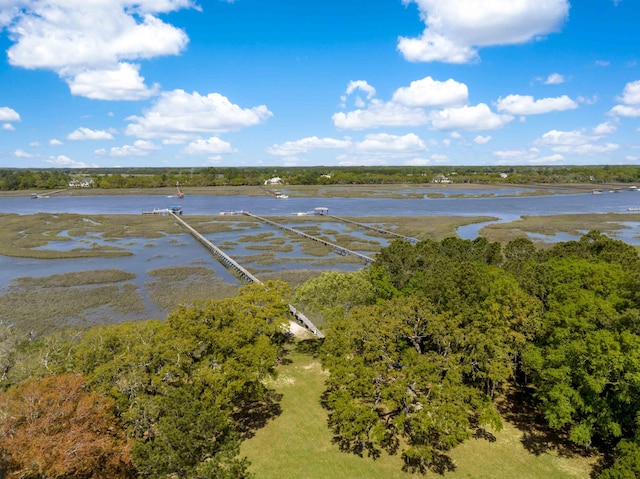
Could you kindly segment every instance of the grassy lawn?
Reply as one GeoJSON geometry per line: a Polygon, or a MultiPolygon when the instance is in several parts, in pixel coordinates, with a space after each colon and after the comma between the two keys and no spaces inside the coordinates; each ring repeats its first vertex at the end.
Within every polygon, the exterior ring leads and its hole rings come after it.
{"type": "MultiPolygon", "coordinates": [[[[251,469],[257,479],[278,479],[285,478],[308,479],[403,479],[425,477],[421,475],[402,472],[402,463],[400,457],[383,456],[375,461],[367,457],[361,458],[352,454],[341,453],[331,440],[331,434],[326,425],[327,412],[320,406],[319,401],[324,388],[324,374],[318,362],[306,354],[295,352],[289,356],[292,362],[281,367],[279,376],[274,383],[277,391],[283,395],[281,401],[282,413],[270,422],[253,437],[243,443],[241,454],[248,457],[252,464],[251,469]]],[[[561,457],[553,452],[544,452],[536,455],[528,452],[522,444],[523,433],[511,424],[507,423],[502,431],[496,434],[494,443],[484,439],[473,439],[454,450],[451,455],[455,469],[441,476],[431,471],[426,477],[506,479],[557,479],[588,478],[591,468],[591,460],[580,457],[561,457]]]]}

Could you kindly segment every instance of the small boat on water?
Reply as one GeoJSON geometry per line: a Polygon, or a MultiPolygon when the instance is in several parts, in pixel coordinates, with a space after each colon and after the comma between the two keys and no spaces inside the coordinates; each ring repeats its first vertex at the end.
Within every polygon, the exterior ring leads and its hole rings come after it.
{"type": "Polygon", "coordinates": [[[289,196],[285,194],[279,193],[281,194],[277,194],[276,193],[275,198],[280,199],[285,199],[289,198],[289,196]]]}
{"type": "Polygon", "coordinates": [[[593,191],[592,189],[592,194],[597,195],[603,194],[603,191],[598,189],[594,189],[593,191]]]}

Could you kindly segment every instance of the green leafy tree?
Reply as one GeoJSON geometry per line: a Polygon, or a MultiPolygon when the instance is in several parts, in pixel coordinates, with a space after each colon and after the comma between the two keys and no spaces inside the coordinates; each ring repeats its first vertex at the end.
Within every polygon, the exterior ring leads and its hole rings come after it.
{"type": "Polygon", "coordinates": [[[465,367],[460,344],[464,342],[464,332],[459,329],[460,318],[446,313],[437,313],[430,302],[413,298],[400,298],[376,305],[354,308],[344,318],[330,322],[322,355],[323,365],[330,371],[326,404],[330,411],[329,423],[342,450],[377,456],[383,451],[394,453],[405,443],[402,453],[407,468],[422,471],[438,462],[442,455],[470,436],[475,424],[499,426],[500,422],[487,396],[464,381],[465,367]]]}
{"type": "Polygon", "coordinates": [[[115,398],[118,411],[136,443],[133,459],[140,473],[153,478],[176,477],[218,477],[222,479],[247,477],[245,460],[237,457],[241,434],[252,428],[251,412],[269,409],[273,402],[273,393],[265,384],[265,379],[275,373],[275,368],[281,356],[289,314],[288,305],[289,289],[285,283],[270,282],[263,285],[253,285],[242,288],[237,297],[180,307],[173,311],[164,322],[154,321],[131,323],[91,329],[74,350],[75,369],[85,373],[95,388],[115,398]]]}

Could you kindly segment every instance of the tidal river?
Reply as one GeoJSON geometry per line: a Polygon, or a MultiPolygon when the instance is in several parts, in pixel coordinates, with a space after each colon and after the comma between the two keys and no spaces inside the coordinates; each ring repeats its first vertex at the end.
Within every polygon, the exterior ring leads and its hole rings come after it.
{"type": "Polygon", "coordinates": [[[590,193],[531,196],[509,196],[510,190],[485,190],[476,193],[496,195],[492,197],[472,198],[457,198],[450,197],[457,194],[470,194],[469,190],[438,190],[449,197],[439,198],[399,199],[377,198],[296,198],[278,199],[274,197],[189,195],[180,200],[159,195],[95,196],[52,196],[48,198],[32,199],[28,197],[0,197],[0,213],[30,214],[39,212],[89,214],[135,214],[177,204],[182,205],[185,215],[216,215],[223,211],[249,211],[258,215],[276,215],[287,216],[294,212],[308,212],[317,207],[328,207],[330,213],[339,216],[434,216],[453,215],[476,216],[493,216],[506,220],[516,219],[523,215],[546,215],[592,213],[626,213],[631,208],[640,208],[640,190],[624,190],[616,194],[607,192],[597,195],[590,193]]]}

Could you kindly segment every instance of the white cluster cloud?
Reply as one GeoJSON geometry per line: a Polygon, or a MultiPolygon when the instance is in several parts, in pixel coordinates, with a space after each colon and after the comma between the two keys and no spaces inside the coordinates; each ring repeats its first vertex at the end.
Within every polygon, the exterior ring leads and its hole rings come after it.
{"type": "Polygon", "coordinates": [[[65,155],[60,155],[56,156],[52,156],[45,160],[45,162],[56,166],[57,167],[83,168],[92,167],[97,167],[97,165],[89,165],[83,162],[73,160],[65,155]]]}
{"type": "Polygon", "coordinates": [[[294,141],[289,141],[279,145],[274,145],[268,148],[267,149],[267,153],[277,156],[289,157],[307,153],[311,150],[318,149],[343,149],[348,147],[352,144],[350,140],[341,140],[330,138],[318,138],[317,136],[313,136],[294,141]]]}
{"type": "Polygon", "coordinates": [[[286,142],[279,145],[274,145],[267,149],[268,153],[276,156],[280,156],[300,161],[299,155],[307,154],[315,150],[337,149],[344,151],[336,157],[342,165],[360,165],[364,164],[375,165],[384,164],[385,160],[391,158],[401,158],[428,150],[426,144],[418,135],[411,133],[404,135],[395,135],[384,133],[366,135],[362,141],[354,141],[347,138],[342,140],[331,138],[308,137],[299,140],[286,142]]]}
{"type": "Polygon", "coordinates": [[[201,95],[197,92],[188,93],[183,90],[174,90],[161,93],[151,109],[142,116],[133,116],[126,119],[132,122],[127,127],[125,133],[143,139],[162,139],[166,143],[182,143],[189,140],[199,139],[200,135],[232,131],[262,123],[273,115],[264,105],[251,108],[243,108],[230,102],[228,98],[217,93],[201,95]]]}
{"type": "Polygon", "coordinates": [[[619,149],[619,145],[611,142],[605,143],[596,143],[601,140],[603,135],[598,133],[600,125],[591,133],[581,130],[573,130],[569,131],[553,130],[547,132],[537,139],[535,144],[550,147],[553,152],[560,153],[570,153],[582,155],[592,155],[609,153],[619,149]]]}
{"type": "Polygon", "coordinates": [[[14,151],[14,156],[17,158],[25,158],[23,159],[32,158],[33,156],[33,154],[27,152],[21,149],[18,149],[14,151]]]}
{"type": "Polygon", "coordinates": [[[477,48],[495,45],[510,45],[523,43],[558,30],[567,17],[570,6],[568,0],[470,0],[403,0],[405,4],[416,3],[426,27],[422,35],[417,38],[399,37],[398,49],[407,60],[417,62],[441,61],[451,63],[467,63],[478,58],[477,48]]]}
{"type": "Polygon", "coordinates": [[[400,153],[404,154],[415,151],[423,151],[427,149],[425,143],[416,135],[412,133],[402,136],[381,133],[366,135],[365,139],[355,145],[356,151],[369,151],[381,153],[400,153]]]}
{"type": "Polygon", "coordinates": [[[533,147],[526,150],[522,149],[506,150],[498,150],[493,152],[493,155],[499,160],[498,163],[505,165],[521,164],[525,163],[530,164],[552,164],[562,161],[566,158],[561,154],[541,155],[541,151],[537,148],[533,147]]]}
{"type": "Polygon", "coordinates": [[[224,141],[219,138],[214,136],[207,139],[198,139],[192,142],[183,150],[185,154],[200,155],[219,155],[225,153],[230,153],[234,151],[230,143],[224,141]]]}
{"type": "Polygon", "coordinates": [[[77,141],[86,140],[114,140],[112,133],[104,130],[93,130],[85,127],[81,127],[66,136],[68,140],[79,140],[77,141]]]}
{"type": "Polygon", "coordinates": [[[160,89],[159,83],[149,87],[145,84],[144,79],[139,73],[139,65],[122,62],[109,69],[98,69],[83,71],[71,76],[64,75],[72,94],[98,100],[143,100],[158,93],[160,89]]]}
{"type": "Polygon", "coordinates": [[[14,110],[8,107],[0,107],[0,122],[19,122],[21,119],[19,114],[14,110]]]}
{"type": "Polygon", "coordinates": [[[356,90],[360,90],[366,93],[368,99],[372,98],[376,93],[375,88],[368,84],[368,82],[361,80],[357,80],[355,81],[351,81],[348,85],[346,92],[347,96],[351,94],[356,90]]]}
{"type": "Polygon", "coordinates": [[[369,105],[363,109],[359,109],[348,112],[340,112],[336,113],[332,116],[335,126],[341,129],[348,129],[359,130],[384,126],[417,126],[426,124],[428,120],[427,116],[423,110],[418,108],[413,108],[394,102],[384,102],[376,99],[372,99],[369,105]]]}
{"type": "Polygon", "coordinates": [[[8,61],[13,65],[30,69],[45,69],[54,71],[69,84],[72,94],[106,100],[137,100],[149,97],[157,93],[157,86],[147,87],[139,73],[139,65],[131,62],[167,55],[175,55],[184,50],[189,40],[185,32],[161,20],[157,14],[195,7],[193,0],[4,0],[0,4],[0,26],[7,29],[14,44],[7,50],[8,61]]]}
{"type": "Polygon", "coordinates": [[[411,107],[445,107],[466,105],[468,101],[468,87],[464,84],[451,79],[444,82],[436,81],[429,76],[423,79],[411,82],[409,86],[400,88],[393,93],[392,101],[411,107]]]}
{"type": "Polygon", "coordinates": [[[474,106],[466,106],[458,108],[448,108],[441,110],[432,111],[430,116],[432,127],[437,130],[464,130],[469,131],[492,130],[500,128],[512,121],[513,117],[509,115],[499,115],[491,111],[489,107],[484,102],[474,106]]]}
{"type": "Polygon", "coordinates": [[[564,76],[558,73],[553,73],[548,76],[544,82],[544,84],[550,85],[554,85],[561,84],[565,82],[565,80],[564,76]]]}
{"type": "Polygon", "coordinates": [[[617,99],[621,103],[612,108],[609,113],[616,116],[629,117],[635,118],[640,116],[640,80],[628,83],[627,83],[623,91],[623,94],[617,99]]]}
{"type": "MultiPolygon", "coordinates": [[[[152,151],[160,148],[151,141],[142,140],[138,140],[132,145],[124,145],[120,147],[114,147],[110,149],[109,156],[116,157],[140,157],[147,156],[152,151]]],[[[102,149],[94,151],[95,153],[100,155],[106,153],[106,150],[102,149]]]]}
{"type": "Polygon", "coordinates": [[[409,86],[399,88],[394,92],[390,101],[384,101],[374,98],[376,89],[363,80],[349,82],[345,95],[353,93],[358,88],[368,92],[368,102],[351,111],[335,113],[332,117],[335,126],[341,129],[361,130],[370,128],[420,126],[430,124],[435,130],[452,130],[459,129],[472,131],[496,129],[511,121],[512,117],[508,115],[498,115],[492,112],[486,104],[467,106],[469,93],[466,85],[451,79],[439,81],[429,76],[422,79],[411,82],[409,86]],[[435,108],[443,108],[440,110],[432,110],[435,108]]]}
{"type": "Polygon", "coordinates": [[[477,144],[486,144],[490,142],[492,138],[493,137],[486,135],[488,136],[486,136],[479,135],[474,138],[474,142],[477,144]]]}
{"type": "Polygon", "coordinates": [[[564,111],[578,108],[578,104],[566,95],[553,98],[546,98],[534,100],[533,96],[525,95],[512,95],[498,99],[497,110],[505,113],[516,115],[530,115],[543,114],[555,111],[564,111]]]}

